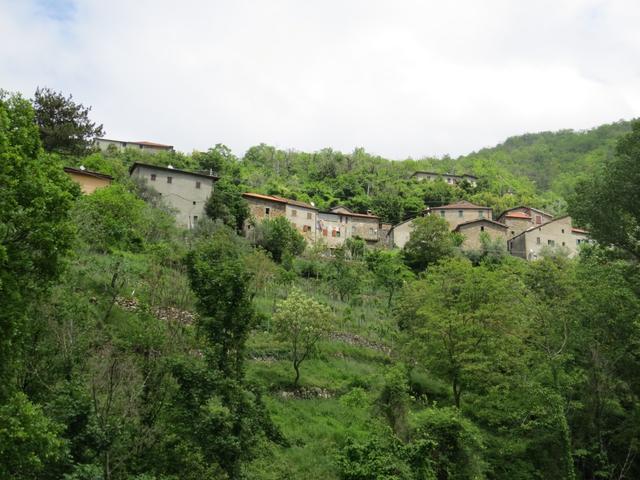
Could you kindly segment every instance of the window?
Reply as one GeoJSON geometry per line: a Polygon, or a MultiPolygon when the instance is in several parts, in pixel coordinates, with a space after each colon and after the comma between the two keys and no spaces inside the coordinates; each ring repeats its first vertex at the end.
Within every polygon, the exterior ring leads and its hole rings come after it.
{"type": "Polygon", "coordinates": [[[323,229],[322,234],[323,232],[323,236],[327,237],[328,235],[328,231],[325,227],[325,229],[323,229]]]}
{"type": "Polygon", "coordinates": [[[484,232],[485,228],[484,226],[481,226],[480,230],[482,231],[480,232],[484,232]]]}
{"type": "Polygon", "coordinates": [[[311,212],[307,212],[307,219],[312,219],[312,214],[311,212]]]}
{"type": "Polygon", "coordinates": [[[352,226],[352,234],[355,235],[356,233],[356,226],[354,226],[356,225],[352,226]]]}
{"type": "Polygon", "coordinates": [[[541,244],[541,238],[539,237],[537,237],[536,242],[538,245],[541,244]]]}
{"type": "Polygon", "coordinates": [[[341,233],[338,229],[336,232],[336,237],[338,237],[338,239],[341,235],[341,233]]]}
{"type": "Polygon", "coordinates": [[[156,174],[151,174],[150,176],[150,180],[152,181],[156,181],[156,174]]]}
{"type": "Polygon", "coordinates": [[[196,224],[198,220],[198,216],[193,216],[193,223],[196,224]]]}
{"type": "Polygon", "coordinates": [[[511,235],[515,235],[515,231],[511,231],[511,235]]]}
{"type": "Polygon", "coordinates": [[[291,213],[291,215],[292,217],[296,217],[297,215],[297,210],[293,209],[291,213]]]}
{"type": "Polygon", "coordinates": [[[139,148],[142,149],[143,149],[143,145],[139,145],[139,148]]]}
{"type": "Polygon", "coordinates": [[[463,210],[458,210],[458,217],[462,218],[463,216],[463,210]]]}
{"type": "Polygon", "coordinates": [[[446,211],[442,210],[440,212],[441,217],[445,217],[445,212],[446,211]]]}
{"type": "Polygon", "coordinates": [[[565,242],[563,240],[562,245],[563,246],[565,246],[565,242]]]}
{"type": "Polygon", "coordinates": [[[196,201],[191,202],[194,204],[192,205],[196,205],[196,201]]]}
{"type": "Polygon", "coordinates": [[[123,148],[126,147],[127,143],[126,145],[126,142],[122,142],[121,145],[123,148]]]}
{"type": "Polygon", "coordinates": [[[548,241],[548,246],[553,246],[555,245],[555,241],[550,239],[548,241]]]}
{"type": "Polygon", "coordinates": [[[480,210],[478,213],[479,218],[484,218],[484,211],[480,210]]]}
{"type": "Polygon", "coordinates": [[[336,237],[336,232],[335,227],[332,231],[332,237],[336,237]]]}
{"type": "Polygon", "coordinates": [[[580,245],[581,241],[580,239],[576,239],[576,245],[580,245]]]}
{"type": "Polygon", "coordinates": [[[536,215],[536,224],[542,224],[542,219],[540,215],[536,215]]]}
{"type": "Polygon", "coordinates": [[[167,183],[170,184],[172,183],[172,178],[173,177],[169,176],[167,178],[167,183]]]}
{"type": "Polygon", "coordinates": [[[309,232],[311,231],[311,227],[307,225],[303,225],[303,232],[309,232]]]}
{"type": "Polygon", "coordinates": [[[201,183],[200,181],[196,181],[195,183],[195,187],[196,189],[200,189],[201,187],[201,183]]]}
{"type": "Polygon", "coordinates": [[[265,207],[265,214],[268,215],[270,214],[270,209],[269,207],[265,207]]]}
{"type": "Polygon", "coordinates": [[[372,228],[369,229],[369,234],[372,235],[374,235],[374,229],[372,228]]]}
{"type": "Polygon", "coordinates": [[[563,230],[562,228],[561,233],[564,234],[565,232],[564,228],[563,230]]]}

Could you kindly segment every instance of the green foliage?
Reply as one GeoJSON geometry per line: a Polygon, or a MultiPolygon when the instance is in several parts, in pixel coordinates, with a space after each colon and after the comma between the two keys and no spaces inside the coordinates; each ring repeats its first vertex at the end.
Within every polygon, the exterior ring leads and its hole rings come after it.
{"type": "Polygon", "coordinates": [[[69,155],[80,155],[88,151],[94,138],[100,137],[104,134],[102,125],[97,125],[88,118],[91,108],[75,103],[72,96],[65,97],[62,93],[54,91],[48,88],[37,88],[33,102],[36,120],[43,146],[46,151],[69,155]]]}
{"type": "Polygon", "coordinates": [[[107,252],[119,250],[135,252],[139,252],[143,250],[148,242],[152,242],[167,237],[173,228],[173,220],[168,214],[150,206],[130,192],[123,185],[115,184],[95,191],[90,195],[83,196],[75,205],[73,213],[79,228],[80,237],[93,248],[101,252],[107,252]]]}
{"type": "Polygon", "coordinates": [[[405,245],[402,252],[403,258],[406,265],[416,272],[424,271],[428,266],[434,264],[440,260],[454,254],[454,239],[450,231],[449,224],[443,219],[435,215],[429,215],[425,217],[420,217],[413,220],[414,228],[410,235],[409,241],[405,245]]]}
{"type": "Polygon", "coordinates": [[[253,240],[255,244],[261,247],[270,253],[275,261],[279,263],[288,257],[300,254],[305,250],[306,243],[303,237],[289,221],[284,216],[280,216],[273,219],[266,219],[257,225],[253,231],[253,240]]]}
{"type": "Polygon", "coordinates": [[[636,260],[640,258],[640,202],[637,192],[640,179],[640,120],[632,124],[632,131],[620,139],[616,148],[615,157],[602,164],[593,176],[578,183],[575,194],[570,198],[570,213],[578,223],[589,228],[594,239],[602,244],[615,246],[634,256],[636,260]]]}
{"type": "Polygon", "coordinates": [[[0,477],[18,480],[29,480],[33,479],[50,478],[51,470],[64,461],[66,456],[66,444],[59,436],[62,427],[45,416],[41,408],[30,402],[24,394],[18,392],[0,407],[0,477]]]}
{"type": "Polygon", "coordinates": [[[220,220],[225,224],[235,229],[239,232],[242,231],[245,221],[249,216],[249,208],[247,203],[242,196],[242,192],[240,188],[232,182],[226,178],[222,178],[215,183],[213,191],[205,206],[205,211],[208,217],[214,220],[220,220]]]}
{"type": "Polygon", "coordinates": [[[384,290],[388,293],[387,306],[391,307],[395,295],[402,287],[407,282],[413,278],[411,271],[404,264],[399,254],[393,251],[374,250],[367,256],[366,261],[367,265],[374,275],[376,285],[384,290]]]}
{"type": "Polygon", "coordinates": [[[407,455],[405,446],[391,434],[384,432],[376,432],[367,440],[361,442],[349,440],[341,450],[337,459],[340,471],[340,479],[345,480],[410,480],[414,478],[407,461],[407,455]]]}
{"type": "Polygon", "coordinates": [[[330,331],[332,324],[332,314],[329,308],[306,296],[299,290],[294,288],[286,299],[279,303],[273,318],[273,324],[277,337],[289,344],[290,356],[296,374],[293,384],[297,388],[300,377],[300,365],[315,349],[319,341],[330,331]]]}
{"type": "Polygon", "coordinates": [[[75,233],[74,224],[70,221],[69,212],[74,198],[79,195],[79,189],[65,174],[60,163],[54,158],[42,154],[33,112],[29,102],[16,95],[9,95],[0,91],[0,297],[2,301],[0,312],[0,399],[13,389],[14,363],[20,356],[20,338],[26,314],[30,306],[40,300],[40,296],[62,271],[63,258],[71,246],[75,233]]]}

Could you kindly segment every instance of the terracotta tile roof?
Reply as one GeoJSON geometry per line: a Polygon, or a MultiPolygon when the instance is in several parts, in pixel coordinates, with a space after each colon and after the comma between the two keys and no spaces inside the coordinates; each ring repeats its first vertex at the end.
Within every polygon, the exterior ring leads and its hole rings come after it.
{"type": "Polygon", "coordinates": [[[504,229],[507,229],[508,227],[502,223],[486,218],[480,218],[472,220],[471,220],[458,224],[454,230],[455,231],[459,231],[460,227],[470,225],[476,223],[480,223],[485,222],[504,229]]]}
{"type": "Polygon", "coordinates": [[[553,215],[549,213],[533,207],[529,207],[524,205],[520,205],[506,210],[500,214],[498,218],[515,213],[514,211],[520,209],[526,209],[528,210],[537,212],[550,217],[553,218],[553,215]]]}
{"type": "Polygon", "coordinates": [[[113,180],[113,177],[109,175],[84,169],[71,167],[64,167],[64,171],[68,173],[73,173],[90,176],[107,180],[113,180]]]}
{"type": "Polygon", "coordinates": [[[510,218],[529,219],[531,219],[531,216],[523,212],[514,211],[509,213],[503,214],[505,217],[510,218]]]}
{"type": "Polygon", "coordinates": [[[315,210],[318,210],[318,208],[310,204],[303,202],[282,197],[270,195],[261,194],[252,192],[247,192],[243,193],[244,198],[245,197],[255,198],[280,203],[292,205],[315,210]]]}
{"type": "Polygon", "coordinates": [[[442,206],[436,207],[431,207],[431,210],[452,209],[474,209],[491,210],[490,207],[483,206],[479,206],[465,200],[463,200],[454,203],[442,206]]]}
{"type": "Polygon", "coordinates": [[[572,227],[572,233],[587,234],[591,233],[590,232],[586,230],[574,227],[572,227]]]}

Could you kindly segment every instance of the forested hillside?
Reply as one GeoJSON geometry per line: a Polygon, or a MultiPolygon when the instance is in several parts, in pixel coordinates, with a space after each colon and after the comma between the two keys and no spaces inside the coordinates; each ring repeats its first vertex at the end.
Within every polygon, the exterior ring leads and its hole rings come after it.
{"type": "Polygon", "coordinates": [[[358,150],[346,155],[329,149],[313,153],[285,152],[260,144],[238,159],[222,144],[194,154],[90,151],[91,126],[84,135],[56,136],[56,125],[41,121],[43,112],[18,95],[0,94],[0,478],[21,480],[380,479],[430,480],[479,479],[632,479],[640,477],[640,203],[640,123],[607,126],[584,133],[563,132],[516,137],[502,145],[457,159],[389,161],[358,150]],[[539,261],[527,262],[507,255],[504,246],[486,242],[478,252],[460,252],[460,239],[435,215],[420,220],[404,250],[374,249],[355,237],[331,253],[320,245],[308,245],[283,217],[263,221],[253,243],[237,233],[248,212],[240,194],[247,189],[314,202],[323,209],[340,203],[395,223],[430,206],[464,198],[499,210],[523,203],[572,214],[600,243],[586,246],[576,260],[551,250],[539,261]],[[177,229],[172,212],[152,188],[129,177],[128,168],[134,161],[216,172],[221,178],[206,207],[207,216],[192,230],[177,229]],[[82,166],[114,176],[113,184],[85,196],[63,171],[64,166],[82,166]],[[411,172],[419,170],[470,172],[481,178],[478,187],[411,180],[411,172]],[[571,189],[579,168],[591,173],[571,189]]]}

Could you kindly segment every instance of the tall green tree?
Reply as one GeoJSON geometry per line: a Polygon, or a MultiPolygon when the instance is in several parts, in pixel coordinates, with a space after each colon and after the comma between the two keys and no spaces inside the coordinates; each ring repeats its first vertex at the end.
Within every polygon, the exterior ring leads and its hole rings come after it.
{"type": "Polygon", "coordinates": [[[63,268],[63,256],[70,248],[75,235],[75,229],[69,214],[73,201],[80,194],[79,189],[62,170],[62,166],[53,158],[43,155],[33,110],[29,102],[18,96],[0,92],[0,296],[2,304],[0,311],[0,399],[14,388],[15,362],[20,358],[21,346],[20,336],[30,305],[39,300],[53,281],[57,279],[63,268]]]}
{"type": "Polygon", "coordinates": [[[605,246],[613,245],[632,255],[636,260],[640,260],[640,197],[637,192],[640,179],[640,120],[632,124],[632,131],[620,139],[617,144],[614,157],[603,163],[596,173],[576,185],[575,194],[570,198],[569,212],[579,224],[588,227],[593,238],[605,246]]]}
{"type": "Polygon", "coordinates": [[[33,101],[35,117],[44,149],[49,152],[71,155],[81,155],[88,151],[94,138],[104,135],[103,127],[90,120],[89,115],[92,107],[86,107],[74,101],[72,95],[66,97],[60,92],[53,91],[49,88],[37,88],[33,101]]]}
{"type": "Polygon", "coordinates": [[[256,225],[252,236],[255,243],[270,253],[275,262],[282,262],[285,258],[297,255],[303,252],[306,246],[305,239],[287,219],[283,215],[272,219],[267,219],[256,225]]]}
{"type": "Polygon", "coordinates": [[[208,217],[214,220],[220,220],[227,225],[239,232],[243,229],[244,224],[250,213],[248,205],[246,201],[242,196],[242,191],[237,185],[228,179],[223,177],[215,183],[214,188],[205,206],[205,211],[208,217]]]}
{"type": "Polygon", "coordinates": [[[410,235],[409,240],[404,247],[402,253],[405,264],[416,272],[424,271],[428,266],[433,264],[444,258],[454,255],[454,239],[450,231],[449,224],[443,219],[435,215],[429,215],[425,217],[420,217],[413,220],[413,224],[414,228],[410,235]]]}

